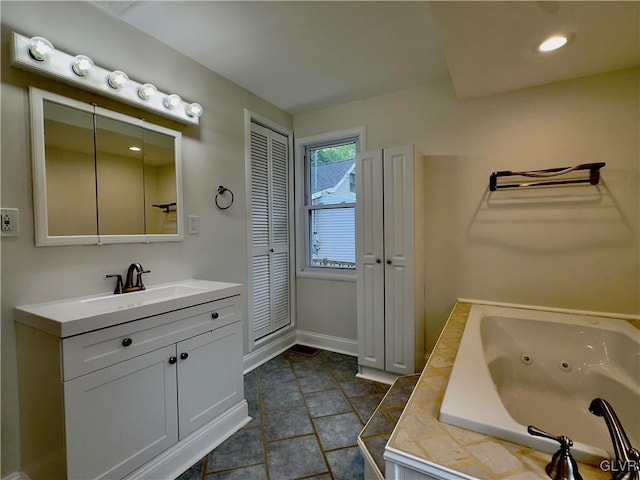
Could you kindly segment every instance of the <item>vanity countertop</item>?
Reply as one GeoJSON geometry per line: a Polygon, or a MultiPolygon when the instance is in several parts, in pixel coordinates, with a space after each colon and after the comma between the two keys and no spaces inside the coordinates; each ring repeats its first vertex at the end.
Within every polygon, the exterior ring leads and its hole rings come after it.
{"type": "MultiPolygon", "coordinates": [[[[438,414],[471,306],[470,303],[458,302],[453,311],[387,445],[387,451],[421,467],[451,478],[469,478],[511,480],[548,480],[544,468],[551,458],[549,454],[468,430],[443,423],[438,420],[438,414]]],[[[607,480],[612,476],[593,466],[580,463],[579,468],[583,478],[591,480],[607,480]]]]}
{"type": "Polygon", "coordinates": [[[61,338],[77,335],[135,320],[210,302],[243,293],[243,288],[241,284],[192,279],[149,286],[143,291],[116,295],[107,293],[15,307],[14,312],[15,321],[25,324],[61,338]]]}

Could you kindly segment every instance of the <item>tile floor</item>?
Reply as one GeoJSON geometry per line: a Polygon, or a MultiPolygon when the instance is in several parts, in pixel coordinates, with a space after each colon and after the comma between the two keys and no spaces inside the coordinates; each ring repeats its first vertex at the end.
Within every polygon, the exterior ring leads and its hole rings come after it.
{"type": "Polygon", "coordinates": [[[356,378],[357,358],[321,350],[316,356],[308,356],[289,350],[245,375],[245,393],[252,421],[180,476],[177,480],[288,480],[299,479],[330,480],[362,480],[364,473],[364,462],[357,446],[357,436],[387,391],[388,385],[356,378]]]}

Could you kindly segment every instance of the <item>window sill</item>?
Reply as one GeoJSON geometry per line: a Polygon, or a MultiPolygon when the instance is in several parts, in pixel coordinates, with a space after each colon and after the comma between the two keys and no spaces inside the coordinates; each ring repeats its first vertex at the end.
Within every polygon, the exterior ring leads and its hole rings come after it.
{"type": "Polygon", "coordinates": [[[313,279],[334,281],[351,282],[356,282],[356,275],[355,271],[347,273],[330,272],[312,271],[305,270],[301,271],[296,271],[296,278],[309,278],[313,279]]]}

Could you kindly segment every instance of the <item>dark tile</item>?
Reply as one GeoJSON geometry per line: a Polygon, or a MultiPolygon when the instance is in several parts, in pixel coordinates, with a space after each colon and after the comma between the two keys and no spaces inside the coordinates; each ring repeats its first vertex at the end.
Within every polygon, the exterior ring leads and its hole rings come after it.
{"type": "Polygon", "coordinates": [[[176,480],[200,480],[202,476],[202,469],[203,467],[202,460],[200,460],[186,471],[176,478],[176,480]]]}
{"type": "Polygon", "coordinates": [[[294,357],[290,357],[292,360],[292,365],[295,372],[298,377],[315,374],[319,372],[327,372],[327,368],[324,363],[323,358],[319,356],[315,357],[310,357],[296,358],[294,361],[294,357]]]}
{"type": "Polygon", "coordinates": [[[244,376],[244,392],[245,398],[249,401],[253,400],[257,400],[258,394],[257,374],[256,374],[255,370],[244,376]]]}
{"type": "Polygon", "coordinates": [[[384,396],[384,393],[375,393],[373,394],[349,398],[359,416],[365,424],[374,412],[380,403],[384,396]]]}
{"type": "Polygon", "coordinates": [[[382,436],[378,437],[374,437],[363,439],[369,453],[372,457],[383,476],[385,476],[385,461],[383,457],[386,444],[389,438],[388,436],[382,436]]]}
{"type": "Polygon", "coordinates": [[[328,470],[315,436],[310,435],[308,436],[300,437],[268,443],[268,463],[270,478],[280,480],[287,480],[319,474],[327,472],[328,470]]]}
{"type": "Polygon", "coordinates": [[[333,475],[336,480],[362,480],[364,477],[364,460],[357,446],[352,448],[337,450],[326,454],[333,475]]]}
{"type": "Polygon", "coordinates": [[[258,376],[259,378],[259,384],[262,392],[265,388],[273,388],[284,383],[293,383],[296,379],[290,367],[264,371],[259,372],[258,376]]]}
{"type": "Polygon", "coordinates": [[[205,480],[267,480],[266,469],[265,464],[261,464],[248,467],[239,468],[213,474],[207,475],[205,480]]]}
{"type": "Polygon", "coordinates": [[[362,429],[363,425],[355,413],[347,413],[343,414],[330,416],[313,419],[317,431],[324,451],[350,446],[356,446],[358,435],[362,429]]]}
{"type": "Polygon", "coordinates": [[[332,478],[330,474],[326,473],[327,474],[323,474],[311,477],[306,478],[305,480],[332,480],[332,478]]]}
{"type": "Polygon", "coordinates": [[[404,408],[419,378],[419,375],[410,375],[412,376],[399,377],[388,392],[384,400],[384,406],[387,408],[393,408],[395,407],[404,408]]]}
{"type": "Polygon", "coordinates": [[[306,409],[302,406],[298,407],[288,408],[283,409],[266,411],[264,415],[264,427],[265,437],[267,441],[275,440],[304,435],[313,433],[313,428],[306,409]]]}
{"type": "Polygon", "coordinates": [[[339,388],[331,375],[326,372],[319,371],[309,375],[302,376],[298,378],[298,383],[302,392],[305,393],[315,392],[339,388]]]}
{"type": "Polygon", "coordinates": [[[367,395],[377,393],[386,392],[388,386],[372,381],[355,377],[339,379],[340,386],[348,397],[353,397],[367,395]]]}
{"type": "Polygon", "coordinates": [[[260,408],[257,400],[249,400],[248,403],[248,413],[252,420],[243,428],[248,429],[258,427],[261,425],[260,412],[260,408]]]}
{"type": "Polygon", "coordinates": [[[383,433],[390,435],[395,427],[397,423],[397,419],[393,420],[389,418],[389,417],[386,413],[381,411],[377,411],[372,418],[370,418],[369,422],[362,433],[363,438],[367,436],[377,435],[383,433]]]}
{"type": "Polygon", "coordinates": [[[290,368],[290,366],[287,354],[284,352],[258,367],[258,372],[263,372],[276,369],[285,368],[290,368]]]}
{"type": "Polygon", "coordinates": [[[347,378],[354,377],[358,371],[357,362],[342,362],[338,363],[329,365],[329,367],[333,373],[337,378],[347,378]]]}
{"type": "Polygon", "coordinates": [[[262,406],[265,411],[267,410],[281,408],[289,406],[303,405],[302,397],[297,384],[293,383],[279,385],[275,388],[271,388],[261,391],[262,402],[262,406]]]}
{"type": "Polygon", "coordinates": [[[352,412],[353,410],[351,406],[340,390],[332,390],[321,392],[304,394],[304,398],[311,417],[319,417],[341,413],[352,412]]]}
{"type": "Polygon", "coordinates": [[[261,429],[257,428],[256,429],[242,430],[238,431],[209,454],[209,459],[207,468],[207,472],[215,472],[232,468],[257,464],[264,463],[264,449],[261,429]]]}

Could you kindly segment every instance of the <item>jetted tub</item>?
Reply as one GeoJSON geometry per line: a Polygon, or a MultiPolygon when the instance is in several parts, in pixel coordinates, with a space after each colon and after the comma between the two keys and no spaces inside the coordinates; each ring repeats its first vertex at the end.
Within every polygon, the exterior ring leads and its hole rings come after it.
{"type": "Polygon", "coordinates": [[[613,447],[604,419],[591,414],[587,407],[596,396],[606,399],[615,410],[633,446],[640,447],[640,328],[624,319],[487,305],[474,304],[471,309],[440,410],[440,421],[552,453],[558,450],[558,443],[529,435],[526,430],[529,424],[555,435],[566,435],[574,441],[572,452],[577,460],[597,465],[603,458],[613,458],[613,447]]]}

